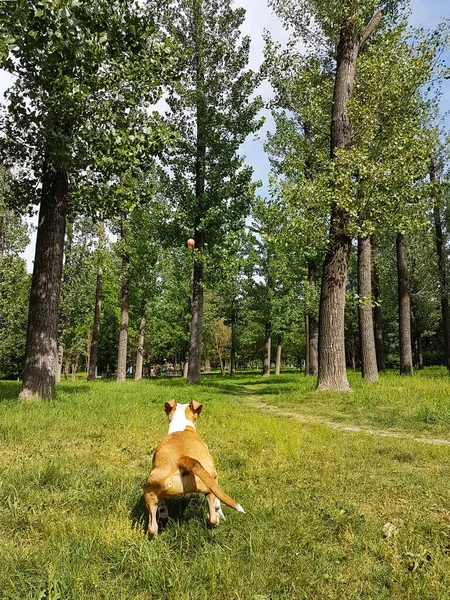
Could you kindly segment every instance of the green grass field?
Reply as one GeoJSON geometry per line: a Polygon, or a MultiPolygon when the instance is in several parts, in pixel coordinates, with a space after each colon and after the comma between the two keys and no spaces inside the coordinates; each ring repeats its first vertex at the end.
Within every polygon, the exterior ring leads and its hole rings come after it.
{"type": "Polygon", "coordinates": [[[44,403],[26,403],[16,400],[20,384],[0,381],[0,599],[5,600],[33,600],[274,599],[450,599],[450,446],[331,429],[325,421],[450,440],[450,379],[444,369],[429,369],[408,379],[388,372],[376,386],[363,385],[358,375],[350,374],[354,394],[319,394],[314,391],[314,379],[292,372],[265,381],[257,374],[238,375],[235,379],[207,376],[200,386],[186,386],[182,379],[133,382],[63,382],[58,389],[58,399],[44,403]],[[196,399],[205,405],[197,429],[215,458],[222,487],[246,509],[246,516],[225,508],[227,520],[213,531],[206,527],[206,502],[199,494],[169,503],[172,525],[150,543],[145,536],[146,513],[141,491],[150,469],[152,452],[168,429],[162,403],[174,396],[180,403],[196,399]],[[305,422],[277,414],[281,412],[303,415],[305,422]]]}

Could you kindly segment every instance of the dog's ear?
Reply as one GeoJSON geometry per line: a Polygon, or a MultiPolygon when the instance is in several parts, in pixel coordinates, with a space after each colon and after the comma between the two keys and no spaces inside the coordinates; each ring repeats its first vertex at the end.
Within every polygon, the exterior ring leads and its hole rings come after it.
{"type": "Polygon", "coordinates": [[[165,408],[166,415],[168,416],[176,406],[177,405],[177,401],[174,399],[172,399],[165,403],[164,409],[165,408]]]}
{"type": "Polygon", "coordinates": [[[201,412],[203,407],[202,404],[196,401],[192,400],[189,405],[193,413],[197,415],[197,418],[201,412]]]}

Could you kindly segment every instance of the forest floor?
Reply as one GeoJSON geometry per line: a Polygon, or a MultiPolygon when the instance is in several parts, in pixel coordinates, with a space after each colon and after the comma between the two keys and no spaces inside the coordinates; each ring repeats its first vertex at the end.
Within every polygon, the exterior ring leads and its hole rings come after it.
{"type": "Polygon", "coordinates": [[[236,378],[204,376],[200,386],[186,386],[182,379],[116,382],[62,382],[55,401],[26,403],[16,400],[20,384],[0,381],[0,597],[5,600],[157,600],[399,599],[450,599],[450,379],[444,369],[428,369],[407,379],[387,372],[376,385],[363,384],[358,373],[349,373],[353,394],[316,393],[314,378],[292,372],[265,379],[254,373],[239,374],[236,378]],[[196,428],[215,458],[222,487],[245,508],[246,516],[225,508],[227,520],[214,530],[206,528],[206,501],[198,495],[169,502],[170,526],[150,543],[145,536],[146,512],[141,490],[150,469],[152,452],[168,429],[162,403],[173,397],[183,403],[195,398],[205,406],[196,428]]]}

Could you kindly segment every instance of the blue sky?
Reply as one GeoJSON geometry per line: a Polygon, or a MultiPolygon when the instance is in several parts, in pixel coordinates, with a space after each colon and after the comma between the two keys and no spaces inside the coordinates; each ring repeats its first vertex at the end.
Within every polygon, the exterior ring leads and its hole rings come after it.
{"type": "MultiPolygon", "coordinates": [[[[263,45],[262,34],[264,29],[269,30],[273,38],[281,42],[287,40],[287,35],[278,19],[268,7],[265,0],[235,0],[235,6],[241,6],[246,9],[246,20],[243,27],[243,34],[249,35],[252,40],[250,63],[251,68],[258,69],[263,57],[263,45]]],[[[267,180],[269,169],[268,159],[263,150],[263,146],[267,131],[273,126],[269,113],[265,111],[267,118],[265,125],[256,138],[251,135],[242,148],[242,152],[246,157],[248,162],[254,169],[255,179],[261,180],[264,184],[260,191],[260,195],[265,195],[267,191],[267,180]]],[[[427,28],[433,28],[444,19],[450,19],[450,0],[411,0],[411,14],[410,21],[412,25],[417,26],[421,25],[427,28]]],[[[446,81],[443,87],[443,93],[441,101],[441,113],[450,112],[450,81],[446,81]]],[[[34,238],[24,255],[27,260],[28,270],[32,270],[32,262],[34,255],[34,238]]],[[[11,81],[10,77],[0,71],[0,94],[7,88],[11,81]]],[[[270,86],[266,84],[261,87],[260,92],[267,101],[270,96],[270,86]]],[[[450,66],[450,53],[447,53],[446,58],[450,66]]],[[[450,118],[446,121],[450,124],[450,118]]]]}

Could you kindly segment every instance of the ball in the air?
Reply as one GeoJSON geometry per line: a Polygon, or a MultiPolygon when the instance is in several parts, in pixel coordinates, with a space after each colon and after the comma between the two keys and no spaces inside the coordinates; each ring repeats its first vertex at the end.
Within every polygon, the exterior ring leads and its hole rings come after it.
{"type": "Polygon", "coordinates": [[[196,246],[195,245],[195,243],[194,239],[190,238],[187,241],[187,246],[192,247],[196,246]]]}

